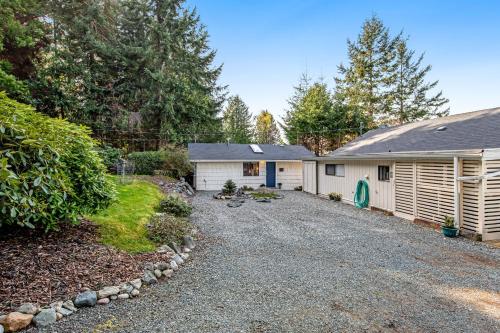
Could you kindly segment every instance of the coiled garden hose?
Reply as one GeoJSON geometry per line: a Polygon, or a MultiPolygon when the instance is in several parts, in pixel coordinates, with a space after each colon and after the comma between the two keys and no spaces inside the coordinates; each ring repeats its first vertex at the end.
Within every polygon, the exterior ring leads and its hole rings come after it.
{"type": "Polygon", "coordinates": [[[364,180],[359,180],[356,187],[356,190],[354,198],[355,207],[360,208],[364,208],[368,207],[369,201],[369,190],[368,183],[364,180]]]}

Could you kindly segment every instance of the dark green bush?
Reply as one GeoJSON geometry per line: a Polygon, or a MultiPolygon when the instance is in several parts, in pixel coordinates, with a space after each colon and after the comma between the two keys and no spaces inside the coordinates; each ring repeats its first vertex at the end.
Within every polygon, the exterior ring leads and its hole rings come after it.
{"type": "Polygon", "coordinates": [[[157,170],[162,171],[161,174],[175,178],[186,176],[188,174],[192,171],[192,166],[188,158],[187,152],[184,148],[173,147],[167,147],[159,151],[154,151],[136,152],[128,154],[128,159],[134,162],[135,166],[135,173],[141,175],[153,175],[157,170]]]}
{"type": "Polygon", "coordinates": [[[123,156],[123,152],[121,149],[110,146],[105,145],[105,146],[99,148],[97,151],[108,171],[116,171],[116,167],[120,158],[123,156]]]}
{"type": "Polygon", "coordinates": [[[135,173],[139,175],[153,175],[155,170],[161,170],[163,166],[165,159],[165,155],[163,151],[145,151],[143,152],[133,152],[128,155],[128,159],[134,163],[135,167],[135,173]]]}
{"type": "Polygon", "coordinates": [[[180,217],[186,217],[190,215],[192,211],[192,206],[187,202],[180,197],[175,195],[168,195],[165,199],[161,201],[160,205],[161,211],[167,213],[180,217]]]}
{"type": "Polygon", "coordinates": [[[230,179],[226,181],[222,189],[222,193],[226,195],[231,195],[235,193],[237,187],[233,180],[230,179]]]}
{"type": "Polygon", "coordinates": [[[184,235],[189,235],[192,229],[191,225],[187,219],[164,213],[160,213],[153,216],[150,220],[148,226],[148,238],[154,242],[158,244],[164,244],[172,242],[181,243],[184,235]]]}
{"type": "Polygon", "coordinates": [[[342,199],[342,194],[340,193],[335,192],[331,192],[330,194],[329,192],[329,199],[335,201],[341,201],[342,199]]]}
{"type": "Polygon", "coordinates": [[[92,213],[107,206],[113,197],[115,187],[106,176],[106,169],[96,151],[96,143],[90,136],[90,130],[63,120],[48,117],[36,112],[32,107],[17,102],[6,97],[5,92],[0,95],[0,224],[33,227],[42,227],[47,230],[56,228],[59,222],[66,221],[76,222],[78,215],[92,213]]]}

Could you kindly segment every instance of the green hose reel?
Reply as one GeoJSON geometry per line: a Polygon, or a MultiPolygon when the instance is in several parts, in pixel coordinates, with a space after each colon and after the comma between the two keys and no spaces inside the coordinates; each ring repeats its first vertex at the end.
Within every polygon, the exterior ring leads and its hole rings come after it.
{"type": "Polygon", "coordinates": [[[356,187],[356,190],[354,198],[355,207],[360,208],[364,208],[368,207],[369,201],[369,190],[368,183],[364,180],[359,180],[356,187]]]}

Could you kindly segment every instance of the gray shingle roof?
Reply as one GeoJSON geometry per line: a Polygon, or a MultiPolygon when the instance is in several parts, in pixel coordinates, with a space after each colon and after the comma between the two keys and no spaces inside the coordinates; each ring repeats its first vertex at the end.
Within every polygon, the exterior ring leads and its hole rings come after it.
{"type": "Polygon", "coordinates": [[[225,144],[203,143],[189,143],[188,146],[189,159],[192,160],[246,160],[250,161],[255,160],[300,160],[304,158],[309,158],[314,156],[314,154],[302,146],[296,145],[283,145],[259,144],[258,146],[262,149],[263,153],[254,153],[248,144],[225,144]]]}
{"type": "Polygon", "coordinates": [[[419,152],[459,151],[494,148],[500,148],[500,108],[489,109],[453,115],[446,117],[428,120],[392,127],[372,130],[331,153],[330,156],[345,156],[371,154],[419,152]],[[447,128],[442,131],[436,130],[443,126],[447,128]]]}

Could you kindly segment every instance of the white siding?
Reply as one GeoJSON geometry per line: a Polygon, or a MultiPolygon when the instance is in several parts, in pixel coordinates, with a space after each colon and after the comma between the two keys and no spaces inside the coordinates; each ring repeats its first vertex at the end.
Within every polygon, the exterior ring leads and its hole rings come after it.
{"type": "Polygon", "coordinates": [[[381,160],[379,161],[346,161],[324,162],[319,162],[318,167],[318,193],[325,196],[332,192],[336,192],[342,194],[343,201],[353,204],[354,196],[357,182],[367,177],[367,181],[369,185],[370,206],[390,211],[393,211],[393,185],[394,181],[393,176],[393,161],[381,160]],[[325,164],[345,164],[345,176],[341,177],[333,176],[325,174],[325,164]],[[390,181],[378,181],[378,165],[385,165],[390,167],[391,176],[390,181]]]}
{"type": "MultiPolygon", "coordinates": [[[[484,215],[483,240],[489,240],[500,239],[500,176],[499,176],[486,179],[484,186],[484,215]]],[[[500,160],[489,160],[485,161],[485,171],[488,173],[492,173],[500,170],[500,160]]]]}
{"type": "Polygon", "coordinates": [[[316,162],[314,161],[304,161],[303,164],[303,191],[308,193],[317,194],[316,169],[316,162]]]}
{"type": "Polygon", "coordinates": [[[302,185],[302,162],[277,162],[276,165],[277,175],[276,180],[276,184],[282,183],[282,190],[292,190],[296,187],[302,185]],[[280,168],[284,169],[280,172],[280,168]]]}
{"type": "MultiPolygon", "coordinates": [[[[197,162],[195,172],[196,190],[203,190],[217,191],[221,189],[224,184],[228,179],[232,179],[239,187],[246,185],[257,189],[262,184],[266,184],[266,161],[259,161],[259,176],[243,176],[243,162],[197,162]]],[[[291,190],[295,187],[302,185],[302,162],[276,162],[276,183],[282,183],[282,189],[291,190]],[[284,168],[284,171],[280,173],[278,168],[284,168]]]]}

